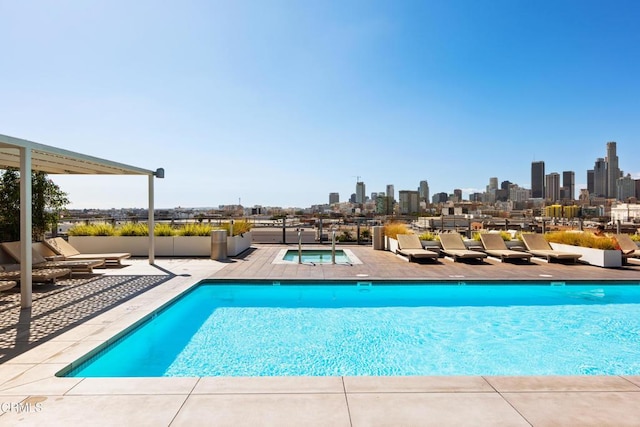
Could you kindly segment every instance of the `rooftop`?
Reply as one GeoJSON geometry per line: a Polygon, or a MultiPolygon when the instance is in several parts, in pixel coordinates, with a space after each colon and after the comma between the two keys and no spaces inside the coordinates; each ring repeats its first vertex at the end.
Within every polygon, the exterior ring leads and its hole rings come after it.
{"type": "Polygon", "coordinates": [[[481,264],[468,264],[443,261],[436,264],[409,263],[389,252],[375,251],[370,247],[348,246],[363,263],[354,265],[289,265],[272,263],[283,245],[255,245],[240,257],[224,261],[204,259],[156,259],[156,266],[149,265],[146,259],[127,260],[123,268],[108,268],[104,274],[80,276],[51,285],[34,285],[33,308],[21,311],[18,291],[0,293],[0,424],[42,425],[54,421],[65,426],[80,423],[95,425],[329,425],[333,426],[408,425],[540,426],[553,425],[636,425],[640,415],[640,376],[520,377],[319,377],[197,378],[56,378],[56,372],[205,278],[230,279],[323,279],[479,280],[610,280],[639,281],[640,266],[632,265],[617,269],[605,269],[583,265],[546,264],[514,265],[488,261],[481,264]]]}

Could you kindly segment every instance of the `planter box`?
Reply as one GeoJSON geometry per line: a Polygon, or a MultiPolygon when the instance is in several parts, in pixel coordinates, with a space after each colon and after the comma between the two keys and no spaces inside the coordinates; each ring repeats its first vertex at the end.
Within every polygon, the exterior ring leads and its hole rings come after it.
{"type": "MultiPolygon", "coordinates": [[[[146,257],[148,254],[149,236],[69,236],[69,243],[82,253],[128,252],[135,256],[146,257]]],[[[211,255],[211,236],[155,236],[155,255],[167,257],[207,257],[211,255]]],[[[241,236],[227,237],[227,256],[235,256],[247,249],[251,244],[251,231],[241,236]]]]}
{"type": "Polygon", "coordinates": [[[596,266],[609,268],[622,267],[622,258],[620,250],[606,250],[582,247],[570,245],[554,243],[549,243],[554,250],[579,254],[583,256],[577,261],[596,266]]]}
{"type": "Polygon", "coordinates": [[[391,253],[396,253],[398,249],[398,243],[397,239],[391,238],[387,236],[385,237],[386,245],[386,250],[393,252],[391,253]]]}
{"type": "Polygon", "coordinates": [[[252,232],[248,232],[241,235],[227,237],[227,256],[236,256],[248,249],[251,245],[252,239],[252,232]]]}

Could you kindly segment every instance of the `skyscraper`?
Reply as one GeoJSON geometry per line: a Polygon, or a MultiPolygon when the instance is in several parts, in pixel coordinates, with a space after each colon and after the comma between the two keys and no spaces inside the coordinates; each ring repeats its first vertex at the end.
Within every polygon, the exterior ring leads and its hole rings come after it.
{"type": "Polygon", "coordinates": [[[419,191],[400,190],[399,193],[399,201],[398,199],[399,209],[401,214],[410,214],[419,212],[419,191]]]}
{"type": "Polygon", "coordinates": [[[330,206],[332,204],[339,203],[339,193],[335,192],[331,192],[333,193],[329,193],[329,202],[330,206]]]}
{"type": "Polygon", "coordinates": [[[386,196],[391,198],[392,202],[395,199],[394,186],[395,185],[389,184],[386,187],[386,196]]]}
{"type": "Polygon", "coordinates": [[[609,142],[606,144],[607,148],[607,156],[605,160],[607,169],[606,173],[607,177],[607,190],[605,196],[608,198],[617,198],[617,184],[618,180],[621,176],[621,174],[618,163],[618,157],[616,153],[616,142],[609,142]]]}
{"type": "Polygon", "coordinates": [[[605,159],[598,157],[594,165],[594,178],[593,176],[594,183],[593,194],[597,197],[607,197],[607,171],[605,159]]]}
{"type": "Polygon", "coordinates": [[[560,198],[560,174],[554,172],[546,175],[546,199],[552,202],[552,203],[558,201],[560,198]]]}
{"type": "Polygon", "coordinates": [[[420,181],[419,190],[419,197],[421,201],[425,201],[429,204],[429,186],[427,180],[422,180],[424,181],[420,181]]]}
{"type": "Polygon", "coordinates": [[[356,203],[360,204],[365,203],[366,199],[365,185],[364,182],[358,181],[356,184],[356,203]]]}
{"type": "Polygon", "coordinates": [[[587,170],[587,188],[588,194],[594,194],[594,171],[593,169],[591,170],[587,170]]]}
{"type": "Polygon", "coordinates": [[[539,161],[535,162],[532,162],[531,171],[531,188],[532,192],[531,197],[534,198],[545,198],[545,166],[544,161],[539,161]]]}
{"type": "Polygon", "coordinates": [[[575,172],[571,171],[563,171],[562,178],[562,184],[561,199],[566,200],[575,200],[575,172]]]}

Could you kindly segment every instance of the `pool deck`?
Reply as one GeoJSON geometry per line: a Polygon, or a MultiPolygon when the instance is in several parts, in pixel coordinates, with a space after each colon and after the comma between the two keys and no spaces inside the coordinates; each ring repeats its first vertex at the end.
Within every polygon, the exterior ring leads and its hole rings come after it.
{"type": "Polygon", "coordinates": [[[406,280],[540,280],[559,281],[582,280],[640,281],[640,263],[615,269],[537,262],[527,265],[512,265],[491,260],[480,263],[456,263],[442,259],[436,263],[410,263],[395,255],[369,247],[347,246],[363,263],[355,265],[306,265],[273,263],[282,245],[255,245],[242,256],[221,262],[207,259],[158,259],[155,267],[142,259],[127,260],[123,268],[107,268],[102,274],[81,276],[52,285],[35,285],[33,308],[20,311],[18,291],[0,293],[0,425],[21,425],[224,426],[287,425],[326,426],[605,426],[640,426],[640,376],[518,377],[485,376],[437,377],[307,377],[203,378],[57,378],[55,373],[205,278],[225,279],[406,280]]]}

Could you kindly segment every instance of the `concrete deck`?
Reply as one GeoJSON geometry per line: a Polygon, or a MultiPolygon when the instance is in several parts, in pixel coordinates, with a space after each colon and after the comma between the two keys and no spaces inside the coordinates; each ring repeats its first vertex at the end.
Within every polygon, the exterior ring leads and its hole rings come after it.
{"type": "Polygon", "coordinates": [[[36,285],[32,310],[20,310],[18,290],[0,293],[0,425],[138,425],[169,426],[225,425],[414,426],[419,425],[528,426],[640,426],[640,376],[522,377],[321,377],[200,378],[56,378],[57,371],[134,323],[204,278],[248,279],[451,280],[624,280],[640,282],[640,266],[633,265],[618,269],[605,269],[587,266],[538,263],[517,265],[488,261],[481,263],[455,263],[442,259],[437,263],[412,264],[388,252],[374,251],[369,247],[348,246],[363,263],[358,265],[289,265],[272,263],[282,246],[256,245],[241,257],[222,262],[205,259],[158,259],[155,267],[142,260],[128,260],[123,268],[109,268],[102,274],[79,277],[53,285],[36,285]]]}

